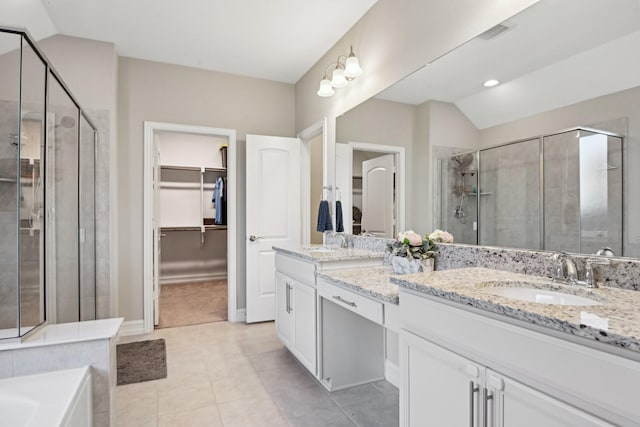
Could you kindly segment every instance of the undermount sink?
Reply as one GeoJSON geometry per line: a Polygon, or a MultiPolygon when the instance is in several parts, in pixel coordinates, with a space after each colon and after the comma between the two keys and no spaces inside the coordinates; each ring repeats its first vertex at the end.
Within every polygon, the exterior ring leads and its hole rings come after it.
{"type": "Polygon", "coordinates": [[[319,247],[305,247],[305,250],[307,250],[311,252],[321,252],[326,253],[335,252],[336,250],[337,249],[321,246],[317,246],[319,247]]]}
{"type": "Polygon", "coordinates": [[[602,305],[596,300],[577,295],[549,290],[526,287],[519,287],[501,286],[499,287],[488,287],[482,290],[485,292],[494,295],[517,300],[542,304],[562,305],[571,306],[589,306],[602,305]]]}

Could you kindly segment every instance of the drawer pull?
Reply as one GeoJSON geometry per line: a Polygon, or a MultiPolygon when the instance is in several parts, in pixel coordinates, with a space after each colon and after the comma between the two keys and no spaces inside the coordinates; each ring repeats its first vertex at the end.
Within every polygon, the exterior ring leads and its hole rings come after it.
{"type": "Polygon", "coordinates": [[[357,308],[357,306],[355,302],[353,302],[346,300],[339,296],[333,296],[333,299],[355,308],[357,308]]]}

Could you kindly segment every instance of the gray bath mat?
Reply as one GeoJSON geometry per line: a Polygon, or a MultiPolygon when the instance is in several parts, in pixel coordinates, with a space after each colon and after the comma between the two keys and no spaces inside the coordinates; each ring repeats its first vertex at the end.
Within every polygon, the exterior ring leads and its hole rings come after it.
{"type": "Polygon", "coordinates": [[[166,347],[164,339],[151,340],[141,341],[117,345],[117,385],[122,385],[159,379],[167,377],[166,354],[166,347]]]}

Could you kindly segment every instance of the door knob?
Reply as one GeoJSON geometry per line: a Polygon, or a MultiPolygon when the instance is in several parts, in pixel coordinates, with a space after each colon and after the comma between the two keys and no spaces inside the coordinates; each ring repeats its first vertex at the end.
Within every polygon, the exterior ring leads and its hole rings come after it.
{"type": "Polygon", "coordinates": [[[257,240],[262,238],[263,237],[252,235],[250,235],[249,238],[249,240],[253,242],[257,240]]]}

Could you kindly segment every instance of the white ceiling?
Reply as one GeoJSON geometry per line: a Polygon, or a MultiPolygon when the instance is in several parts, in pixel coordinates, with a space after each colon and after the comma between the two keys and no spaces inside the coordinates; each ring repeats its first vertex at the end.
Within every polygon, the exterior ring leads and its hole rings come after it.
{"type": "MultiPolygon", "coordinates": [[[[295,83],[366,13],[376,0],[236,0],[41,0],[40,6],[44,8],[57,33],[114,43],[119,55],[218,71],[290,83],[295,83]]],[[[24,15],[39,15],[40,21],[25,19],[25,23],[0,22],[7,25],[24,26],[34,35],[51,35],[51,29],[31,28],[26,22],[36,25],[48,25],[33,3],[39,0],[2,0],[2,9],[8,6],[25,8],[24,15]]]]}
{"type": "Polygon", "coordinates": [[[418,105],[431,99],[455,103],[477,128],[482,129],[606,94],[640,85],[640,2],[636,0],[544,0],[504,22],[511,29],[488,41],[476,38],[435,61],[381,93],[377,98],[418,105]],[[495,88],[484,88],[481,83],[490,78],[498,79],[503,83],[495,88]]]}

